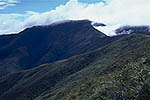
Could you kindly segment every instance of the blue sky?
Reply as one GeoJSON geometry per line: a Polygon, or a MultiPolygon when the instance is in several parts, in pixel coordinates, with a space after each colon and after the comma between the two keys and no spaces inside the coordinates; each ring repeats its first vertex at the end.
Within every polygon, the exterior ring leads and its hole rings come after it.
{"type": "Polygon", "coordinates": [[[21,31],[26,28],[38,25],[48,25],[55,22],[59,21],[68,20],[77,20],[88,19],[92,21],[97,22],[103,23],[107,25],[106,27],[98,27],[97,29],[103,32],[108,35],[115,35],[114,30],[121,26],[128,25],[150,25],[150,11],[149,13],[150,5],[150,0],[0,0],[0,34],[6,34],[17,33],[21,31]]]}
{"type": "MultiPolygon", "coordinates": [[[[44,12],[55,9],[57,6],[62,5],[68,2],[70,0],[18,0],[18,3],[15,3],[15,6],[9,6],[2,10],[0,10],[1,15],[2,14],[13,13],[23,13],[27,11],[43,12],[44,12]]],[[[91,4],[92,3],[96,3],[101,1],[99,0],[77,0],[80,2],[87,3],[91,4]]],[[[1,0],[0,1],[1,3],[1,0]]]]}

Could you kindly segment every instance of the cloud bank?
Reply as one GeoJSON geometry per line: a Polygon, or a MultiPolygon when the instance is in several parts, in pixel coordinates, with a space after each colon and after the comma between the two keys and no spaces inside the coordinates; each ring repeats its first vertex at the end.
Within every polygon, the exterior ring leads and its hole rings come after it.
{"type": "MultiPolygon", "coordinates": [[[[36,25],[45,25],[50,24],[56,21],[65,20],[75,20],[88,19],[96,22],[100,22],[105,24],[108,26],[106,27],[102,27],[96,28],[108,35],[114,35],[116,34],[112,31],[119,27],[123,25],[150,25],[150,19],[149,21],[150,15],[150,11],[149,13],[150,5],[150,0],[105,0],[101,1],[98,3],[90,4],[78,2],[78,0],[69,0],[65,5],[61,5],[57,7],[53,10],[42,13],[40,13],[32,11],[28,11],[24,14],[0,14],[0,23],[2,23],[0,26],[0,34],[8,33],[17,32],[27,27],[30,27],[36,25]]],[[[12,1],[16,1],[14,0],[9,0],[12,1]]]]}

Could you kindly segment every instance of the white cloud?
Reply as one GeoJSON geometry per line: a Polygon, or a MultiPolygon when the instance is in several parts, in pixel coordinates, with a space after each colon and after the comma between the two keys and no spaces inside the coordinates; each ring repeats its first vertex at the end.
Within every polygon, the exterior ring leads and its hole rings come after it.
{"type": "MultiPolygon", "coordinates": [[[[22,15],[21,14],[14,16],[16,17],[11,17],[7,19],[7,17],[5,18],[6,15],[0,16],[0,20],[3,16],[6,20],[2,22],[6,24],[7,25],[0,25],[0,33],[6,33],[10,32],[19,31],[20,29],[35,25],[46,25],[56,21],[63,20],[69,20],[67,19],[73,20],[86,19],[90,19],[90,20],[103,23],[107,25],[107,27],[100,28],[98,29],[109,35],[114,35],[114,34],[113,30],[123,25],[150,25],[150,19],[149,21],[150,15],[150,11],[149,13],[150,5],[150,0],[103,0],[106,2],[101,2],[93,4],[90,4],[78,2],[78,0],[71,0],[64,5],[57,6],[55,10],[53,10],[46,12],[42,13],[32,12],[34,11],[26,12],[26,13],[22,15]],[[24,19],[26,20],[21,21],[16,18],[17,16],[26,18],[24,19]],[[1,27],[3,26],[3,28],[7,26],[8,24],[9,28],[10,29],[6,28],[2,31],[1,27]],[[20,26],[17,25],[19,24],[20,26]],[[11,22],[11,26],[10,24],[11,22]]],[[[2,21],[1,19],[0,22],[2,21]]]]}
{"type": "Polygon", "coordinates": [[[34,14],[30,12],[28,12],[24,14],[0,14],[0,24],[1,22],[0,29],[0,34],[9,34],[18,32],[25,28],[25,23],[24,19],[30,17],[28,16],[32,16],[34,14]]]}
{"type": "Polygon", "coordinates": [[[118,24],[115,25],[108,25],[104,27],[94,27],[98,30],[99,30],[109,36],[113,36],[116,35],[115,30],[121,26],[118,24]]]}
{"type": "Polygon", "coordinates": [[[14,6],[18,3],[20,2],[17,0],[0,0],[0,10],[6,9],[5,8],[10,6],[14,6]]]}

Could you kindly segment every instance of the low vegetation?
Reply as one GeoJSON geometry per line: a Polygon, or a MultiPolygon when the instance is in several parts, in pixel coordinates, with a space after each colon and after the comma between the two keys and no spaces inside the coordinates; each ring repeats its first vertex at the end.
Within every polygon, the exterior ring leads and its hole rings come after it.
{"type": "Polygon", "coordinates": [[[7,100],[67,100],[149,100],[150,92],[150,53],[149,55],[150,49],[150,36],[145,34],[131,34],[133,35],[128,35],[114,42],[96,50],[67,59],[52,63],[42,65],[38,67],[32,69],[19,72],[1,77],[0,78],[0,84],[4,87],[0,87],[0,99],[7,100]]]}

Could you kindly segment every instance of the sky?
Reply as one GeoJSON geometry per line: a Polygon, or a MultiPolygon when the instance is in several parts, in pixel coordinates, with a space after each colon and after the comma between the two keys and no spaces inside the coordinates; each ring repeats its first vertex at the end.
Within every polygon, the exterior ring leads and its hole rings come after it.
{"type": "Polygon", "coordinates": [[[107,25],[106,27],[97,27],[97,29],[103,32],[108,35],[115,35],[114,30],[121,26],[128,25],[150,25],[150,19],[149,21],[150,15],[150,0],[0,0],[0,34],[5,34],[16,33],[28,27],[31,27],[37,25],[48,25],[52,23],[57,21],[68,20],[77,20],[88,19],[92,21],[97,22],[103,23],[107,25]]]}

